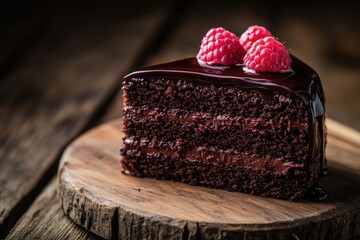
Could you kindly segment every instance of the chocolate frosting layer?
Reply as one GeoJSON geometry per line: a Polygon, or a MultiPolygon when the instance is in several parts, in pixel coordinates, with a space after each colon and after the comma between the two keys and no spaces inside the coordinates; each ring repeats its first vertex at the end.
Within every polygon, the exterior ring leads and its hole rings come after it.
{"type": "Polygon", "coordinates": [[[229,66],[217,67],[200,65],[195,58],[189,58],[173,62],[148,67],[130,74],[123,79],[126,81],[142,81],[149,78],[182,79],[198,84],[221,86],[228,86],[240,88],[251,91],[258,91],[266,96],[270,96],[277,92],[288,94],[302,99],[306,105],[308,105],[311,112],[309,121],[310,131],[310,139],[311,153],[306,164],[308,168],[313,167],[310,163],[320,156],[321,161],[320,172],[320,178],[325,170],[325,156],[324,154],[326,129],[324,124],[325,114],[324,94],[318,74],[314,70],[294,56],[291,56],[292,62],[292,71],[285,73],[254,73],[244,70],[243,66],[229,66]]]}

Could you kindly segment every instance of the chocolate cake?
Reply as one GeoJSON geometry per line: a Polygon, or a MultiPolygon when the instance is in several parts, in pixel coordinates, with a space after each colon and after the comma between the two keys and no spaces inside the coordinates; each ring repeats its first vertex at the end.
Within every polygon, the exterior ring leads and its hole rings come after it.
{"type": "Polygon", "coordinates": [[[306,196],[315,199],[323,199],[328,195],[316,184],[325,172],[325,130],[324,123],[325,117],[324,96],[320,80],[315,71],[298,59],[290,55],[285,46],[274,38],[266,28],[255,25],[249,27],[239,38],[233,33],[220,27],[210,29],[202,40],[201,46],[196,58],[190,58],[150,67],[131,73],[124,78],[124,145],[121,151],[123,156],[122,163],[125,172],[138,177],[149,177],[179,181],[192,184],[282,199],[295,200],[306,196]]]}
{"type": "Polygon", "coordinates": [[[316,184],[323,174],[325,167],[324,145],[325,134],[324,121],[325,117],[324,96],[320,80],[315,71],[292,55],[292,70],[284,73],[258,73],[246,71],[242,66],[203,66],[195,57],[145,68],[125,76],[123,84],[124,100],[124,131],[125,135],[122,151],[122,165],[126,173],[139,177],[147,177],[179,181],[190,184],[241,192],[268,197],[292,200],[299,199],[316,184]]]}

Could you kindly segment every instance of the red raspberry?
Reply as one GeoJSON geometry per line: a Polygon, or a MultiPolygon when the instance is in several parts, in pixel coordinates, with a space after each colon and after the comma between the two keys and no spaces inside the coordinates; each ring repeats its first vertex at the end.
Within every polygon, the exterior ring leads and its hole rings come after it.
{"type": "Polygon", "coordinates": [[[255,26],[251,26],[241,35],[240,39],[240,43],[244,48],[247,51],[251,48],[252,44],[257,41],[257,40],[265,37],[272,36],[272,34],[265,28],[261,26],[253,25],[255,26]]]}
{"type": "Polygon", "coordinates": [[[291,67],[291,59],[289,54],[287,50],[283,44],[277,41],[272,37],[266,37],[256,41],[248,51],[244,58],[244,65],[248,68],[254,70],[258,72],[279,72],[289,70],[291,67]]]}
{"type": "Polygon", "coordinates": [[[234,65],[242,62],[245,52],[244,48],[240,44],[238,37],[234,34],[228,31],[223,28],[219,27],[220,28],[213,28],[209,30],[204,38],[203,38],[199,53],[197,55],[197,59],[202,61],[210,65],[234,65]]]}

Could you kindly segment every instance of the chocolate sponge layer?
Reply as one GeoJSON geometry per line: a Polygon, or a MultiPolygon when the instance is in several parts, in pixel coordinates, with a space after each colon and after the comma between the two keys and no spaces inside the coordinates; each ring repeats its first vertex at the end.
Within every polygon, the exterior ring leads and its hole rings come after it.
{"type": "MultiPolygon", "coordinates": [[[[255,170],[250,167],[246,167],[235,165],[222,164],[218,162],[208,163],[197,161],[188,161],[188,159],[176,159],[167,157],[160,153],[152,153],[145,156],[139,156],[136,151],[129,151],[123,150],[123,154],[127,156],[122,162],[123,167],[129,173],[134,176],[141,177],[149,177],[159,179],[178,181],[191,184],[233,191],[238,191],[255,195],[283,199],[294,200],[299,198],[304,195],[307,190],[312,184],[308,177],[308,173],[304,170],[296,170],[290,171],[285,174],[265,169],[255,170]]],[[[316,178],[316,173],[311,177],[316,178]]]]}
{"type": "Polygon", "coordinates": [[[176,121],[143,119],[135,118],[128,119],[125,116],[125,133],[129,136],[136,136],[137,139],[145,139],[161,141],[174,145],[175,143],[180,148],[192,148],[198,146],[215,147],[222,150],[234,149],[240,152],[244,152],[252,154],[259,154],[263,156],[269,155],[275,158],[281,158],[285,161],[298,162],[305,162],[309,156],[309,138],[307,130],[294,129],[290,132],[280,128],[276,129],[269,128],[251,129],[244,129],[238,126],[218,125],[204,121],[198,122],[189,122],[183,123],[176,121]]]}
{"type": "Polygon", "coordinates": [[[200,112],[216,115],[241,116],[245,118],[260,118],[266,121],[275,120],[277,123],[282,117],[283,121],[289,121],[289,127],[294,122],[302,122],[307,123],[309,120],[309,111],[300,97],[288,96],[276,92],[270,95],[262,93],[256,90],[245,90],[241,88],[228,86],[229,87],[217,87],[213,85],[207,86],[196,84],[182,79],[162,78],[158,79],[152,78],[148,78],[140,81],[131,81],[125,82],[123,87],[126,106],[137,107],[145,107],[149,109],[153,109],[158,108],[166,111],[174,109],[187,110],[191,112],[200,112]]]}

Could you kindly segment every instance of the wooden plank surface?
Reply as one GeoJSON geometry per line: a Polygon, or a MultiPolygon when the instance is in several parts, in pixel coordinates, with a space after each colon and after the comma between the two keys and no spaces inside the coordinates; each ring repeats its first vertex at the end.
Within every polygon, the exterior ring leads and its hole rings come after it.
{"type": "Polygon", "coordinates": [[[254,196],[247,194],[197,187],[182,183],[144,178],[138,178],[123,174],[118,153],[119,145],[123,136],[122,130],[122,121],[118,120],[100,126],[84,134],[71,144],[64,153],[59,169],[60,197],[64,211],[76,222],[92,232],[105,237],[117,237],[121,239],[135,239],[156,237],[158,239],[193,239],[198,234],[201,239],[226,239],[230,235],[238,239],[246,236],[250,238],[273,238],[286,239],[294,235],[301,239],[344,239],[360,237],[360,223],[357,219],[360,214],[360,186],[352,183],[360,181],[360,152],[352,152],[348,150],[360,140],[360,134],[356,133],[357,141],[349,142],[338,135],[331,134],[343,131],[338,125],[330,124],[327,150],[328,168],[331,175],[319,181],[329,194],[329,199],[325,201],[302,201],[292,202],[254,196]],[[335,138],[341,143],[344,148],[333,142],[335,138]],[[348,159],[348,152],[354,157],[348,159]],[[342,162],[342,168],[337,167],[342,162]]]}
{"type": "Polygon", "coordinates": [[[65,239],[92,240],[99,239],[99,237],[85,230],[70,219],[64,214],[63,210],[60,206],[58,196],[58,188],[57,179],[53,178],[46,188],[34,202],[32,207],[29,209],[6,239],[20,239],[24,240],[29,239],[57,239],[61,240],[65,239]]]}
{"type": "Polygon", "coordinates": [[[150,39],[163,18],[160,9],[152,8],[148,12],[140,11],[135,7],[121,15],[121,5],[102,5],[89,3],[84,10],[82,5],[77,8],[66,6],[59,13],[66,14],[67,18],[60,18],[56,19],[30,49],[19,65],[0,82],[0,122],[2,131],[0,137],[0,237],[5,236],[15,222],[31,203],[41,189],[55,172],[59,155],[64,147],[93,121],[95,115],[107,100],[120,86],[119,76],[131,67],[145,42],[150,39]]]}

